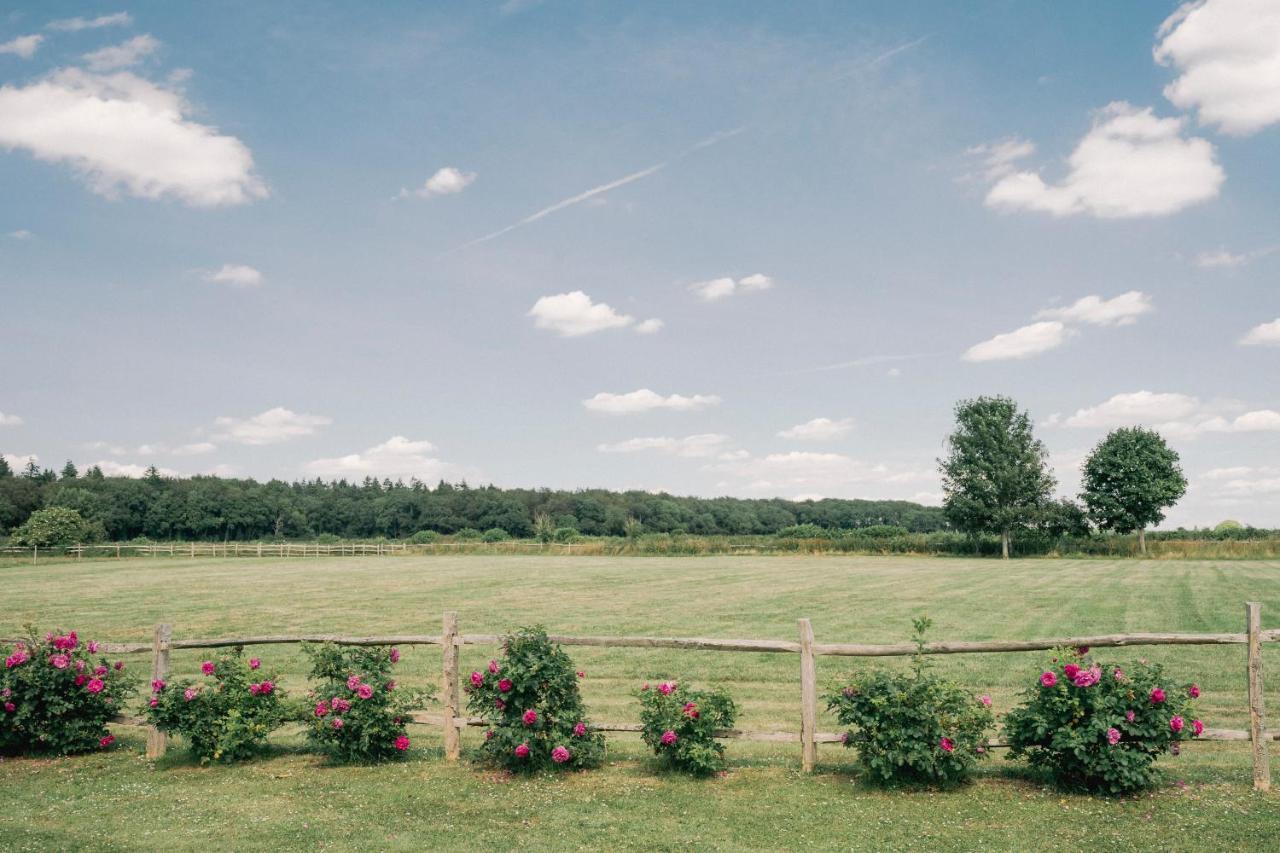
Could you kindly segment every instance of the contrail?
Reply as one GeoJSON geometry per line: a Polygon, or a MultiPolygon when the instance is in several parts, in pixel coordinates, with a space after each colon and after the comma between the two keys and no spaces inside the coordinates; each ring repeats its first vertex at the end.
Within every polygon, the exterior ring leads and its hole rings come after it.
{"type": "Polygon", "coordinates": [[[731,130],[718,132],[697,143],[674,157],[623,177],[590,189],[537,211],[510,225],[457,246],[441,254],[440,257],[486,242],[541,219],[551,214],[649,176],[663,169],[671,163],[697,151],[716,144],[744,131],[746,127],[739,127],[731,130]]]}
{"type": "Polygon", "coordinates": [[[916,47],[930,39],[930,33],[926,35],[892,48],[882,53],[844,73],[831,78],[831,82],[845,79],[861,72],[875,67],[887,61],[898,54],[916,47]]]}
{"type": "Polygon", "coordinates": [[[766,375],[792,375],[862,367],[885,363],[912,360],[929,357],[936,353],[918,353],[914,354],[892,355],[881,355],[869,356],[848,361],[831,364],[778,372],[766,375]]]}

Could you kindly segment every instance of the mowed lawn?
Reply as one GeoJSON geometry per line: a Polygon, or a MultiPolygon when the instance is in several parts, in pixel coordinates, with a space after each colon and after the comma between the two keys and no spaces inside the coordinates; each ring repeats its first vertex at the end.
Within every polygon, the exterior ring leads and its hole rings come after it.
{"type": "MultiPolygon", "coordinates": [[[[1247,744],[1199,743],[1161,761],[1165,781],[1156,792],[1119,801],[1058,793],[999,757],[968,787],[954,791],[885,792],[861,783],[851,753],[831,744],[821,747],[817,774],[799,773],[799,745],[729,742],[732,770],[722,777],[699,782],[655,773],[634,736],[610,737],[611,761],[603,770],[553,779],[513,780],[441,760],[438,731],[415,726],[409,762],[373,768],[334,768],[304,751],[297,730],[281,730],[269,757],[243,766],[202,768],[189,762],[179,743],[160,763],[144,759],[142,730],[119,726],[120,749],[57,761],[9,760],[0,763],[0,849],[385,848],[671,848],[1192,849],[1273,849],[1280,837],[1280,795],[1252,793],[1247,744]]],[[[796,619],[810,617],[818,642],[898,642],[909,638],[911,618],[927,613],[937,640],[1023,639],[1128,631],[1243,631],[1245,600],[1262,601],[1264,627],[1280,627],[1280,562],[996,560],[847,557],[564,558],[463,556],[197,560],[164,558],[0,565],[0,635],[15,636],[25,623],[78,630],[83,638],[147,641],[156,622],[171,622],[175,638],[280,633],[439,633],[441,612],[456,609],[463,633],[495,633],[538,622],[554,633],[797,639],[796,619]]],[[[799,730],[798,655],[573,648],[569,650],[586,674],[583,691],[594,720],[635,721],[635,689],[644,681],[672,678],[727,687],[740,704],[742,728],[799,730]]],[[[1145,656],[1165,663],[1174,679],[1200,682],[1199,714],[1211,728],[1247,726],[1243,646],[1104,649],[1102,661],[1145,656]]],[[[1039,671],[1040,653],[932,657],[935,666],[1008,709],[1039,671]]],[[[435,646],[405,649],[399,677],[403,683],[436,684],[441,656],[435,646]]],[[[270,646],[254,653],[285,672],[284,688],[304,691],[304,661],[295,646],[270,646]]],[[[821,687],[870,660],[819,658],[821,687]]],[[[1280,709],[1280,654],[1267,647],[1271,708],[1280,709]]],[[[195,675],[201,656],[175,652],[176,675],[195,675]]],[[[482,665],[493,649],[464,648],[464,672],[482,665]]],[[[149,656],[134,655],[128,665],[145,678],[149,656]]],[[[833,732],[836,723],[824,715],[818,728],[833,732]]]]}

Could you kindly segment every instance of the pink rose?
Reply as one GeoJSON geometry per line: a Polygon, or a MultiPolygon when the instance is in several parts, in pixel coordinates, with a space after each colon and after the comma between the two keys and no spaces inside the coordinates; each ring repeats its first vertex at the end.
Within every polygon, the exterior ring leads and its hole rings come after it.
{"type": "Polygon", "coordinates": [[[949,753],[954,750],[954,742],[949,738],[945,737],[941,737],[939,741],[939,745],[942,750],[949,753]]]}
{"type": "Polygon", "coordinates": [[[261,682],[260,687],[262,694],[271,694],[274,689],[274,684],[270,680],[261,682]]]}
{"type": "Polygon", "coordinates": [[[94,678],[89,680],[86,686],[88,692],[96,694],[101,692],[104,688],[104,682],[100,679],[94,678]]]}
{"type": "Polygon", "coordinates": [[[484,676],[478,671],[473,671],[470,676],[470,680],[473,685],[479,687],[483,682],[484,676]]]}
{"type": "Polygon", "coordinates": [[[527,726],[532,726],[537,722],[538,716],[536,710],[530,709],[524,712],[522,719],[523,724],[527,726]]]}
{"type": "Polygon", "coordinates": [[[510,692],[514,686],[510,679],[503,679],[499,681],[498,688],[501,692],[510,692]]]}
{"type": "Polygon", "coordinates": [[[673,683],[664,682],[659,685],[659,692],[665,695],[670,695],[676,687],[673,683]]]}
{"type": "Polygon", "coordinates": [[[572,731],[574,736],[579,737],[585,736],[587,730],[585,724],[582,722],[578,722],[574,727],[572,731]]]}
{"type": "Polygon", "coordinates": [[[984,694],[979,697],[979,701],[985,706],[990,707],[992,704],[992,698],[988,695],[984,694]]]}
{"type": "Polygon", "coordinates": [[[101,748],[106,748],[110,746],[115,740],[115,736],[108,734],[100,739],[99,744],[101,748]]]}
{"type": "Polygon", "coordinates": [[[251,658],[249,661],[249,667],[251,670],[255,670],[260,669],[261,663],[260,659],[256,658],[251,658]]]}
{"type": "Polygon", "coordinates": [[[368,699],[372,697],[373,693],[373,688],[367,684],[361,684],[357,689],[357,695],[362,699],[368,699]]]}
{"type": "Polygon", "coordinates": [[[93,674],[100,677],[108,673],[108,668],[100,665],[94,669],[93,674]]]}
{"type": "Polygon", "coordinates": [[[6,713],[12,713],[16,711],[16,705],[12,702],[6,702],[4,705],[4,709],[6,713]]]}
{"type": "Polygon", "coordinates": [[[1135,711],[1129,709],[1126,713],[1126,720],[1131,723],[1134,722],[1136,716],[1135,711]]]}
{"type": "Polygon", "coordinates": [[[82,660],[76,660],[74,665],[77,672],[83,672],[86,668],[86,662],[82,660]]]}
{"type": "Polygon", "coordinates": [[[678,737],[674,731],[670,730],[666,730],[661,736],[660,741],[662,745],[669,746],[674,744],[678,739],[678,737]]]}
{"type": "Polygon", "coordinates": [[[692,719],[699,719],[700,713],[695,702],[689,702],[684,705],[683,710],[684,715],[692,719]]]}
{"type": "Polygon", "coordinates": [[[64,669],[70,664],[70,659],[64,654],[50,655],[49,662],[56,669],[64,669]]]}
{"type": "Polygon", "coordinates": [[[580,670],[576,672],[577,679],[578,678],[583,680],[586,676],[585,671],[580,670]]]}
{"type": "Polygon", "coordinates": [[[1192,721],[1193,736],[1198,736],[1202,734],[1205,727],[1202,721],[1198,719],[1192,721]]]}
{"type": "Polygon", "coordinates": [[[1064,675],[1069,679],[1074,679],[1077,674],[1080,670],[1080,667],[1074,663],[1068,663],[1063,668],[1064,675]]]}
{"type": "Polygon", "coordinates": [[[321,718],[327,715],[329,711],[328,705],[323,701],[316,703],[314,710],[314,713],[317,718],[321,718]]]}
{"type": "Polygon", "coordinates": [[[361,683],[359,675],[351,674],[346,681],[346,685],[349,690],[356,691],[361,683]]]}
{"type": "Polygon", "coordinates": [[[261,691],[261,685],[257,683],[253,683],[248,686],[248,689],[251,695],[258,695],[261,691]]]}
{"type": "Polygon", "coordinates": [[[570,752],[563,746],[556,746],[551,753],[551,757],[554,762],[560,764],[568,762],[571,757],[570,752]]]}
{"type": "Polygon", "coordinates": [[[528,756],[530,750],[527,742],[523,742],[515,748],[514,753],[518,758],[524,758],[528,756]]]}
{"type": "Polygon", "coordinates": [[[1182,717],[1175,715],[1170,720],[1169,724],[1172,731],[1176,733],[1181,732],[1184,727],[1184,721],[1182,717]]]}
{"type": "Polygon", "coordinates": [[[1040,679],[1040,683],[1045,687],[1052,687],[1056,685],[1056,675],[1051,671],[1044,671],[1040,679]]]}
{"type": "Polygon", "coordinates": [[[507,704],[501,699],[494,699],[494,706],[496,710],[501,711],[505,710],[507,704]]]}
{"type": "Polygon", "coordinates": [[[400,751],[404,751],[408,749],[410,745],[410,739],[406,736],[402,735],[397,737],[394,744],[396,749],[400,751]]]}
{"type": "Polygon", "coordinates": [[[486,730],[484,737],[486,741],[492,739],[494,735],[493,730],[486,730]]]}
{"type": "Polygon", "coordinates": [[[330,702],[331,707],[335,712],[342,713],[348,711],[350,708],[350,702],[347,700],[340,697],[333,697],[330,702]]]}
{"type": "Polygon", "coordinates": [[[390,660],[393,664],[398,662],[400,659],[400,653],[398,648],[391,648],[389,655],[390,660]]]}
{"type": "Polygon", "coordinates": [[[149,700],[149,706],[152,708],[158,707],[159,703],[159,699],[153,696],[149,700]]]}
{"type": "Polygon", "coordinates": [[[1107,730],[1107,741],[1111,746],[1115,746],[1121,739],[1121,734],[1119,730],[1113,727],[1107,730]]]}
{"type": "Polygon", "coordinates": [[[396,681],[392,680],[386,683],[384,687],[387,692],[391,692],[395,690],[397,685],[396,681]]]}
{"type": "Polygon", "coordinates": [[[90,654],[96,654],[99,648],[99,644],[95,641],[89,641],[86,646],[87,650],[90,654]]]}
{"type": "Polygon", "coordinates": [[[124,661],[118,660],[113,664],[113,668],[117,671],[122,671],[125,667],[124,661]]]}
{"type": "Polygon", "coordinates": [[[151,682],[152,692],[155,693],[160,693],[166,688],[166,682],[161,679],[156,679],[151,682]]]}
{"type": "Polygon", "coordinates": [[[488,663],[488,672],[492,674],[497,674],[500,670],[500,666],[496,660],[490,660],[488,663]]]}
{"type": "Polygon", "coordinates": [[[201,666],[201,670],[204,675],[209,676],[213,675],[215,671],[215,664],[210,661],[204,661],[201,666]]]}
{"type": "Polygon", "coordinates": [[[1197,684],[1192,684],[1188,691],[1190,698],[1197,698],[1201,695],[1201,691],[1197,684]]]}
{"type": "Polygon", "coordinates": [[[1125,677],[1123,671],[1118,667],[1113,670],[1113,676],[1115,680],[1124,680],[1125,677]]]}
{"type": "Polygon", "coordinates": [[[184,699],[189,702],[195,699],[199,692],[194,688],[190,688],[184,689],[184,699]]]}
{"type": "Polygon", "coordinates": [[[1156,704],[1163,703],[1166,699],[1166,695],[1162,688],[1157,687],[1152,689],[1149,696],[1151,703],[1156,704]]]}
{"type": "Polygon", "coordinates": [[[336,730],[343,729],[344,723],[341,717],[335,717],[332,722],[332,728],[336,730]]]}
{"type": "Polygon", "coordinates": [[[1082,657],[1088,654],[1090,647],[1086,646],[1080,646],[1076,648],[1076,654],[1082,657]]]}
{"type": "Polygon", "coordinates": [[[82,675],[77,675],[74,680],[75,686],[82,686],[86,680],[86,676],[82,675]]]}

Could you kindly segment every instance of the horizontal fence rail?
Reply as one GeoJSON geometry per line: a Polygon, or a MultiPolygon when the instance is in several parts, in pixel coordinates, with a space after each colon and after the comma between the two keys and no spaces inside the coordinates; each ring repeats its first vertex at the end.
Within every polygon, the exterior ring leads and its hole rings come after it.
{"type": "MultiPolygon", "coordinates": [[[[465,728],[487,725],[485,719],[462,714],[459,651],[463,646],[500,644],[501,635],[460,633],[456,611],[445,612],[440,635],[401,634],[361,636],[328,634],[264,635],[202,639],[173,639],[169,624],[156,625],[152,643],[98,643],[104,653],[152,653],[152,680],[168,677],[172,650],[201,649],[323,642],[354,646],[407,645],[437,645],[442,647],[441,697],[443,713],[413,712],[413,721],[441,728],[447,761],[460,759],[460,732],[465,728]]],[[[1246,630],[1242,633],[1127,633],[1016,641],[949,641],[924,644],[918,649],[926,654],[1017,653],[1069,647],[1111,648],[1166,645],[1245,645],[1250,723],[1248,730],[1206,728],[1197,740],[1216,741],[1249,741],[1252,749],[1254,788],[1267,791],[1270,785],[1268,741],[1280,740],[1280,732],[1267,732],[1265,725],[1261,648],[1263,643],[1280,641],[1280,629],[1261,630],[1259,603],[1246,603],[1246,630]]],[[[817,732],[816,657],[889,657],[915,654],[917,646],[911,643],[887,644],[815,643],[809,619],[800,619],[798,642],[766,639],[677,638],[671,637],[550,635],[552,641],[566,646],[798,654],[801,658],[801,731],[718,730],[715,737],[766,742],[801,743],[803,771],[812,772],[818,744],[843,742],[841,733],[817,732]]],[[[149,727],[147,753],[152,759],[165,754],[166,735],[149,727]]],[[[642,727],[633,723],[605,722],[590,727],[603,732],[640,732],[642,727]]],[[[147,725],[145,719],[124,715],[114,718],[120,724],[147,725]]],[[[993,739],[989,746],[1004,747],[1009,744],[993,739]]],[[[13,644],[21,639],[7,638],[0,642],[13,644]]]]}

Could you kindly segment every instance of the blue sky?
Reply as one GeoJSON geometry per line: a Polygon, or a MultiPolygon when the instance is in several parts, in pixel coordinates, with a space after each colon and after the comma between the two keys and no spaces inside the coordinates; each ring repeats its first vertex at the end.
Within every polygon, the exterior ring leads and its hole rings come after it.
{"type": "Polygon", "coordinates": [[[1032,412],[1066,494],[1075,491],[1080,458],[1113,426],[1141,423],[1162,429],[1182,456],[1192,487],[1168,523],[1280,523],[1280,205],[1280,10],[1263,0],[1179,3],[579,4],[547,3],[20,4],[0,19],[0,282],[7,311],[0,347],[0,451],[58,467],[67,458],[125,473],[145,468],[258,476],[438,477],[523,486],[643,488],[704,495],[940,498],[935,465],[958,398],[1008,393],[1032,412]]]}

